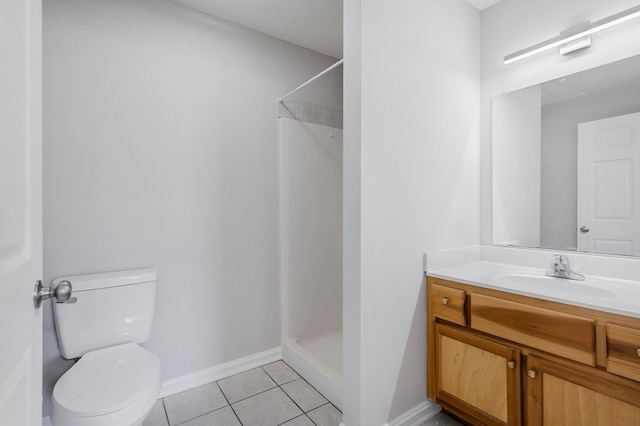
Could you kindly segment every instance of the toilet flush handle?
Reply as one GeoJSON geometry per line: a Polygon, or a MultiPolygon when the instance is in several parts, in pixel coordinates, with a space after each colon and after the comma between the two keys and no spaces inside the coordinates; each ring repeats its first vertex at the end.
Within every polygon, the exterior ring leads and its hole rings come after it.
{"type": "Polygon", "coordinates": [[[35,308],[40,308],[42,301],[52,298],[56,299],[56,303],[74,303],[78,300],[75,297],[71,299],[72,290],[72,286],[70,282],[65,280],[59,282],[55,288],[43,288],[42,281],[38,280],[35,285],[33,297],[35,308]]]}

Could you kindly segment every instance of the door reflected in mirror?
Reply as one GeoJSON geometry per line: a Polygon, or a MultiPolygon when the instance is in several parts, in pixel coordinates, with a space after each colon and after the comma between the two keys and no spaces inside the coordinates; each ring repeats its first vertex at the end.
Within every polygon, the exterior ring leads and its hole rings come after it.
{"type": "Polygon", "coordinates": [[[492,101],[492,208],[493,244],[510,245],[625,255],[640,256],[640,55],[496,97],[492,101]]]}

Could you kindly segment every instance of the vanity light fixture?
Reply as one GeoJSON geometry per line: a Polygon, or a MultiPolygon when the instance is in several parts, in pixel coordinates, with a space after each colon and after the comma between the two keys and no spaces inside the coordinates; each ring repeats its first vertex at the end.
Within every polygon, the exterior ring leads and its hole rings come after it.
{"type": "Polygon", "coordinates": [[[590,36],[597,32],[638,17],[640,17],[640,5],[638,5],[595,22],[591,23],[566,31],[555,37],[506,56],[504,58],[504,64],[509,64],[555,47],[560,46],[562,55],[581,49],[589,47],[591,43],[590,36]]]}

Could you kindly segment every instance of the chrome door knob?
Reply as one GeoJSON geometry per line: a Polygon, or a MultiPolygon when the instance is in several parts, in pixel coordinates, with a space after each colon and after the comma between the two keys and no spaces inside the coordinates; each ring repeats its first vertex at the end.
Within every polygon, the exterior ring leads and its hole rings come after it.
{"type": "Polygon", "coordinates": [[[580,232],[584,233],[588,233],[590,230],[587,226],[583,226],[579,228],[580,232]]]}
{"type": "Polygon", "coordinates": [[[33,294],[34,306],[38,309],[41,305],[42,301],[52,298],[56,299],[56,303],[74,303],[77,299],[71,298],[72,290],[72,286],[70,282],[65,280],[58,283],[58,285],[54,288],[43,288],[42,281],[38,280],[35,285],[33,294]]]}

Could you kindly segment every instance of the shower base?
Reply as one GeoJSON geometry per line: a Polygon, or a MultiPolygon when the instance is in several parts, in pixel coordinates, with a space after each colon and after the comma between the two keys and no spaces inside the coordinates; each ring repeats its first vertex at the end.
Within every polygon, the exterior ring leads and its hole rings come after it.
{"type": "Polygon", "coordinates": [[[343,393],[342,376],[342,331],[337,331],[310,338],[290,339],[282,343],[282,358],[288,364],[338,408],[342,411],[342,397],[343,393]]]}

